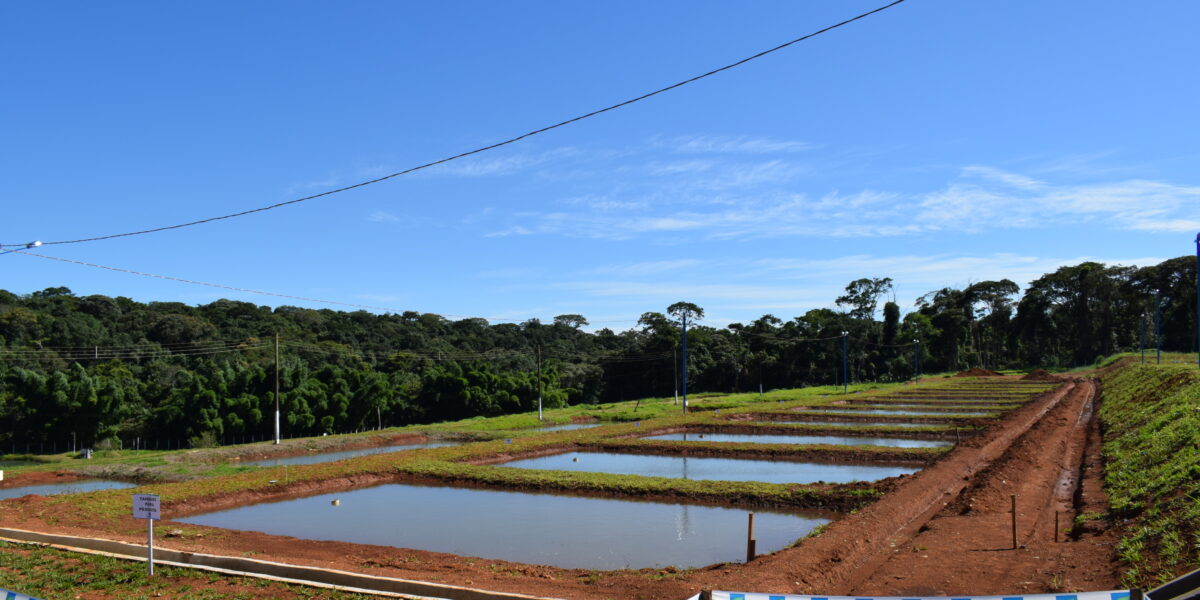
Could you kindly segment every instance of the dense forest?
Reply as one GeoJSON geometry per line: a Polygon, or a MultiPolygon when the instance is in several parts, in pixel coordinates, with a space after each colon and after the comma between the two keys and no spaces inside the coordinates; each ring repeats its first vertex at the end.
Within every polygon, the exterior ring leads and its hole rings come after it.
{"type": "Polygon", "coordinates": [[[688,318],[688,392],[740,391],[841,383],[844,345],[850,381],[894,381],[912,378],[918,348],[924,372],[953,371],[968,368],[1055,367],[1087,364],[1104,355],[1138,349],[1142,338],[1153,349],[1155,314],[1160,313],[1163,350],[1196,351],[1196,259],[1185,256],[1141,269],[1088,262],[1061,268],[1034,281],[1022,292],[1012,280],[982,281],[962,289],[944,288],[926,293],[906,315],[891,298],[891,278],[865,278],[851,282],[829,308],[816,309],[787,321],[771,315],[721,328],[692,323],[704,308],[681,301],[662,312],[645,312],[632,330],[589,332],[583,315],[561,314],[551,322],[491,323],[481,319],[450,320],[428,313],[380,314],[263,306],[223,299],[200,307],[168,302],[139,303],[125,297],[79,296],[60,286],[22,296],[0,291],[0,453],[10,444],[47,449],[144,440],[231,441],[271,437],[277,364],[284,433],[288,437],[536,410],[539,392],[546,407],[673,395],[680,380],[681,317],[688,318]]]}

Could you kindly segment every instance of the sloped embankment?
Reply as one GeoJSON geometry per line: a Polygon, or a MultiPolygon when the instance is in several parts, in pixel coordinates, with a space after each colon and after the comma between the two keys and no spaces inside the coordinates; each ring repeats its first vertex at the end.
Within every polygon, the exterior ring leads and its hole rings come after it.
{"type": "Polygon", "coordinates": [[[1195,367],[1141,365],[1132,364],[1117,369],[1103,377],[1103,400],[1100,414],[1104,430],[1105,484],[1111,508],[1110,519],[1122,529],[1117,555],[1125,567],[1123,584],[1145,588],[1200,567],[1200,374],[1195,367]]]}

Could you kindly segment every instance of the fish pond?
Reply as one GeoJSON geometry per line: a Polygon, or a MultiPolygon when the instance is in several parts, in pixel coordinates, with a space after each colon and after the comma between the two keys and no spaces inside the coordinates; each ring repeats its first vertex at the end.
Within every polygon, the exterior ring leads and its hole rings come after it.
{"type": "Polygon", "coordinates": [[[88,481],[75,481],[60,483],[25,486],[21,487],[0,488],[0,500],[19,497],[31,494],[46,496],[64,494],[70,494],[100,490],[134,488],[134,484],[123,482],[99,480],[90,480],[88,481]]]}
{"type": "Polygon", "coordinates": [[[499,466],[533,469],[591,472],[689,479],[694,480],[751,481],[770,483],[847,483],[857,481],[873,481],[920,471],[919,467],[797,462],[791,461],[669,456],[596,452],[570,452],[560,454],[507,462],[499,466]]]}
{"type": "Polygon", "coordinates": [[[429,443],[410,444],[376,447],[334,452],[316,453],[290,457],[274,458],[250,461],[241,461],[239,465],[271,467],[289,465],[315,464],[374,454],[403,451],[421,448],[433,448],[460,444],[460,442],[427,442],[429,443]]]}
{"type": "Polygon", "coordinates": [[[829,427],[899,427],[903,428],[924,427],[930,427],[928,423],[891,422],[883,421],[872,422],[856,421],[846,422],[848,421],[784,420],[774,421],[757,421],[756,424],[793,424],[829,427]]]}
{"type": "Polygon", "coordinates": [[[993,413],[977,412],[968,412],[944,410],[935,411],[931,410],[905,410],[883,409],[859,409],[855,410],[823,410],[818,414],[825,415],[852,416],[867,415],[890,415],[910,417],[984,417],[989,416],[993,413]]]}
{"type": "Polygon", "coordinates": [[[556,425],[541,427],[534,430],[540,433],[543,432],[548,432],[589,429],[601,425],[598,423],[571,423],[573,424],[556,425]]]}
{"type": "Polygon", "coordinates": [[[643,437],[648,440],[681,441],[724,443],[802,444],[857,445],[881,446],[900,448],[927,448],[952,446],[951,442],[945,441],[876,437],[809,435],[750,434],[742,433],[674,433],[643,437]]]}
{"type": "MultiPolygon", "coordinates": [[[[720,507],[475,489],[389,484],[380,486],[249,506],[184,518],[180,522],[317,540],[329,540],[398,547],[568,568],[609,569],[675,566],[687,568],[744,559],[747,511],[720,507]]],[[[755,530],[760,554],[784,548],[837,515],[825,511],[755,512],[755,530]]]]}

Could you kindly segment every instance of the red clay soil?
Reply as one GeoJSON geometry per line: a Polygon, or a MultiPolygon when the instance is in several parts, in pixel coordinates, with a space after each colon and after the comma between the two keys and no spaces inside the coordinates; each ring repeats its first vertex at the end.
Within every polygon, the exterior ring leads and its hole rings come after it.
{"type": "Polygon", "coordinates": [[[1055,381],[1060,380],[1060,378],[1042,369],[1037,369],[1020,378],[1021,380],[1028,381],[1055,381]]]}
{"type": "MultiPolygon", "coordinates": [[[[254,557],[264,559],[557,598],[584,599],[617,598],[666,600],[687,598],[701,589],[817,594],[946,595],[1113,589],[1117,584],[1113,534],[1102,530],[1077,532],[1077,537],[1054,542],[1054,515],[1059,511],[1064,530],[1077,513],[1106,505],[1100,486],[1099,440],[1094,407],[1095,385],[1085,381],[1070,382],[1009,413],[996,425],[962,443],[938,463],[902,481],[881,500],[830,525],[822,534],[747,564],[728,563],[695,570],[651,569],[600,572],[555,568],[387,547],[315,541],[162,522],[161,530],[182,529],[185,535],[162,540],[162,545],[179,550],[254,557]],[[1018,497],[1018,549],[1012,550],[1009,504],[1012,493],[1018,497]]],[[[139,542],[144,526],[130,518],[104,528],[70,512],[70,506],[35,497],[0,503],[0,525],[19,528],[139,542]]]]}
{"type": "Polygon", "coordinates": [[[960,372],[954,375],[954,377],[998,377],[1003,375],[1001,373],[991,370],[979,368],[973,368],[960,372]]]}
{"type": "Polygon", "coordinates": [[[15,487],[20,487],[70,482],[89,479],[89,477],[72,472],[62,471],[37,471],[14,475],[5,473],[5,480],[0,481],[0,489],[15,487]]]}

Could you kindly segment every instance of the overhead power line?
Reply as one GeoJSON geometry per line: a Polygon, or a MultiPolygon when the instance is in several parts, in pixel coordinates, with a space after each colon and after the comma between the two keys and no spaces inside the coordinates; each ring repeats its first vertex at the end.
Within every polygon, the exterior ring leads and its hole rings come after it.
{"type": "MultiPolygon", "coordinates": [[[[897,0],[885,5],[723,66],[636,97],[501,141],[368,180],[307,196],[239,212],[171,225],[128,232],[68,240],[44,241],[44,245],[74,244],[134,236],[178,229],[259,213],[349,191],[385,181],[404,175],[506,146],[528,138],[624,107],[729,70],[801,42],[883,11],[906,1],[897,0]]],[[[0,248],[28,246],[27,242],[21,244],[0,244],[0,248]]]]}

